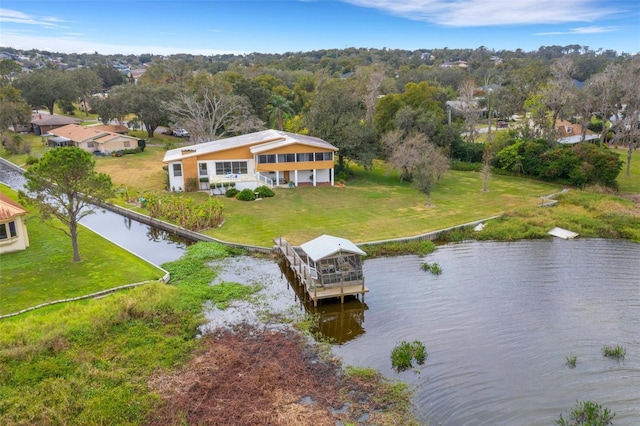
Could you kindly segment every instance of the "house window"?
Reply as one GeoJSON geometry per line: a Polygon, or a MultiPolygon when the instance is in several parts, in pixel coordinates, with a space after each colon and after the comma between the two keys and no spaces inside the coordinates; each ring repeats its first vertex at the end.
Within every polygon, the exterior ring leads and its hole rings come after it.
{"type": "Polygon", "coordinates": [[[315,155],[315,161],[329,161],[333,160],[333,153],[331,152],[316,152],[315,155]]]}
{"type": "Polygon", "coordinates": [[[207,164],[205,163],[199,163],[198,168],[199,166],[199,176],[208,176],[207,164]]]}
{"type": "Polygon", "coordinates": [[[181,164],[177,163],[175,164],[173,164],[173,176],[176,177],[181,177],[182,175],[182,169],[181,164]]]}
{"type": "Polygon", "coordinates": [[[300,162],[314,161],[314,154],[312,153],[300,153],[298,154],[297,155],[297,161],[300,162]]]}
{"type": "Polygon", "coordinates": [[[16,226],[14,221],[6,223],[4,223],[0,224],[0,240],[5,240],[11,238],[15,238],[17,235],[16,226]]]}
{"type": "Polygon", "coordinates": [[[87,147],[90,148],[94,148],[95,146],[95,145],[93,141],[89,141],[88,143],[87,141],[87,147]]]}
{"type": "Polygon", "coordinates": [[[294,154],[278,154],[278,163],[292,163],[296,161],[296,155],[294,154]]]}
{"type": "Polygon", "coordinates": [[[567,134],[571,134],[573,133],[572,130],[573,130],[572,127],[566,127],[566,130],[567,134]]]}
{"type": "Polygon", "coordinates": [[[125,148],[129,148],[130,146],[130,141],[124,141],[124,146],[125,148]]]}
{"type": "Polygon", "coordinates": [[[276,163],[276,155],[272,154],[268,154],[270,155],[258,155],[258,163],[261,164],[276,163]]]}
{"type": "Polygon", "coordinates": [[[216,162],[215,167],[216,175],[224,175],[232,173],[241,174],[248,174],[248,166],[246,161],[229,161],[227,162],[216,162]]]}

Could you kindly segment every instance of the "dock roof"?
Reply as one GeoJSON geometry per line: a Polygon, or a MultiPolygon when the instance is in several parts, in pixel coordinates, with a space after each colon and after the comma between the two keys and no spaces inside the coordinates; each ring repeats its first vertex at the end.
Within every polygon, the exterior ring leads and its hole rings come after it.
{"type": "Polygon", "coordinates": [[[326,234],[305,243],[300,246],[302,250],[306,253],[308,257],[314,261],[314,262],[342,251],[361,255],[366,255],[366,253],[349,240],[343,238],[327,235],[326,234]]]}

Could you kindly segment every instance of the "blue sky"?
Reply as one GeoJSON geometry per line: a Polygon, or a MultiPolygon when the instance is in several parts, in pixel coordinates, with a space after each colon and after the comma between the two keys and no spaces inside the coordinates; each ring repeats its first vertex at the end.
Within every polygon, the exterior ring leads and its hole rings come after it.
{"type": "Polygon", "coordinates": [[[399,49],[472,48],[537,50],[541,46],[578,44],[596,50],[600,49],[631,53],[640,53],[640,0],[345,0],[341,1],[289,0],[228,1],[220,0],[83,0],[69,1],[1,0],[0,5],[0,46],[22,49],[36,49],[70,53],[97,52],[103,54],[160,54],[279,53],[350,47],[399,49]]]}

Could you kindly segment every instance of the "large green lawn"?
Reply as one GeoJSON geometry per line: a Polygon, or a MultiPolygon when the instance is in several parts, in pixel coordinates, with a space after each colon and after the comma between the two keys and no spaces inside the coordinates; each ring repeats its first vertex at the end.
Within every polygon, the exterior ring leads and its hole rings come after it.
{"type": "Polygon", "coordinates": [[[489,184],[489,192],[482,192],[481,174],[474,172],[450,171],[437,186],[431,198],[432,206],[426,206],[426,197],[408,183],[399,181],[395,175],[387,175],[381,166],[370,172],[356,169],[356,176],[343,187],[317,187],[277,188],[275,197],[251,202],[246,202],[225,198],[219,198],[225,205],[225,223],[219,228],[203,232],[208,235],[227,241],[271,247],[274,238],[281,236],[293,243],[298,244],[323,234],[330,234],[350,239],[357,243],[417,235],[431,231],[482,219],[518,208],[537,205],[541,197],[561,190],[561,186],[527,179],[505,176],[493,176],[489,184]]]}
{"type": "MultiPolygon", "coordinates": [[[[27,225],[30,242],[30,247],[23,251],[0,255],[0,314],[10,313],[46,302],[83,295],[127,284],[151,280],[158,280],[164,275],[163,271],[115,245],[87,229],[81,231],[79,238],[81,261],[74,263],[70,238],[63,233],[44,224],[33,214],[28,214],[27,225]]],[[[0,190],[16,200],[16,193],[0,185],[0,190]]]]}

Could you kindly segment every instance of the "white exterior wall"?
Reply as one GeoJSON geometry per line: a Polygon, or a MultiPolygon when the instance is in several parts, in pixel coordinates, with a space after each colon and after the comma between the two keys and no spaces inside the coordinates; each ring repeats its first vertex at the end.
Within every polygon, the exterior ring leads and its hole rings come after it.
{"type": "Polygon", "coordinates": [[[29,240],[26,225],[23,216],[16,216],[10,220],[2,222],[4,224],[11,222],[15,222],[16,233],[16,237],[11,238],[10,236],[5,240],[0,240],[0,254],[4,253],[8,253],[17,251],[24,250],[29,246],[29,240]]]}
{"type": "Polygon", "coordinates": [[[184,183],[184,169],[181,162],[173,162],[168,164],[169,182],[169,190],[174,191],[184,191],[185,186],[184,183]],[[174,164],[180,164],[182,173],[182,176],[174,176],[174,164]]]}

